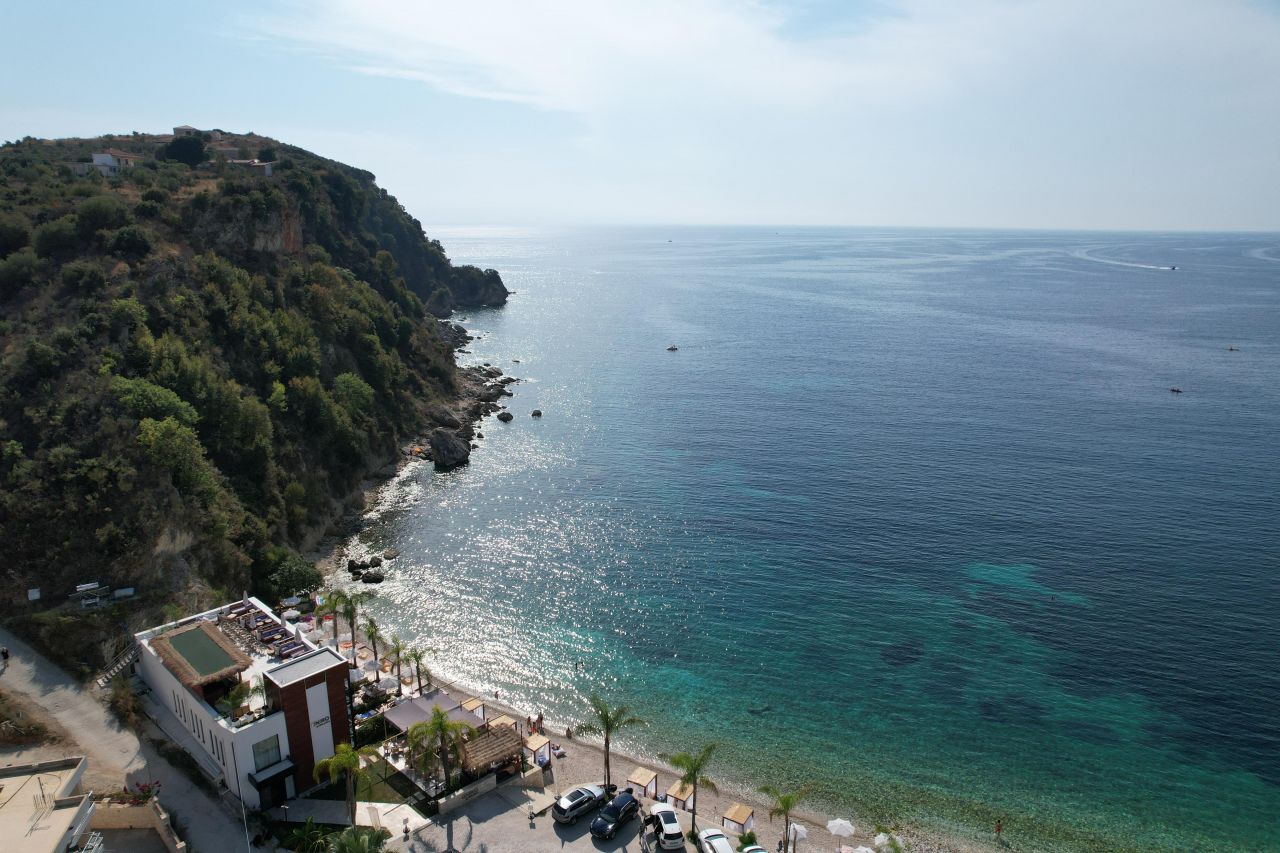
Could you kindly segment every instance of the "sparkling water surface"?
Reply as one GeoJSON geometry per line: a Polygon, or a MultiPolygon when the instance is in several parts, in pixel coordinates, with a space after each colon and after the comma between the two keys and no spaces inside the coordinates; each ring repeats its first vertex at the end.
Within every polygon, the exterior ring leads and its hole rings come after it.
{"type": "Polygon", "coordinates": [[[386,487],[356,547],[402,551],[370,612],[402,635],[434,650],[433,670],[558,721],[582,720],[583,697],[597,689],[651,722],[621,738],[621,748],[642,756],[722,743],[713,775],[728,791],[809,784],[812,809],[861,821],[903,822],[985,839],[998,816],[1020,850],[1280,850],[1280,239],[1272,235],[1187,235],[771,229],[637,228],[564,231],[465,229],[435,231],[455,260],[498,268],[514,294],[507,306],[456,317],[479,337],[464,360],[495,363],[517,377],[510,425],[487,419],[470,466],[445,474],[413,465],[386,487]]]}

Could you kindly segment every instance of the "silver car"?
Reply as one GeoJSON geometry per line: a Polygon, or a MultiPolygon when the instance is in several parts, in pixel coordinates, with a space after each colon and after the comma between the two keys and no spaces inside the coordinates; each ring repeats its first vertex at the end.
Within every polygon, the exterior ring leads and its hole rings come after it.
{"type": "MultiPolygon", "coordinates": [[[[578,818],[603,804],[609,799],[610,791],[600,785],[587,785],[577,787],[563,795],[553,806],[552,811],[553,818],[558,822],[568,824],[573,824],[577,822],[578,818]]],[[[617,786],[608,786],[615,791],[617,786]]]]}

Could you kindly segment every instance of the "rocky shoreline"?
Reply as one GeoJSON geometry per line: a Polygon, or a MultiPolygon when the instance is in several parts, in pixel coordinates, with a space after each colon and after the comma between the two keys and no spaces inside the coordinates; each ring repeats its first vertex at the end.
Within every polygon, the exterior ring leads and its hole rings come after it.
{"type": "MultiPolygon", "coordinates": [[[[449,470],[468,463],[471,451],[477,449],[484,433],[478,427],[488,415],[510,416],[499,400],[513,395],[508,386],[520,380],[487,363],[478,366],[457,368],[458,394],[452,401],[433,403],[427,412],[427,424],[418,436],[400,447],[396,456],[372,472],[342,504],[341,508],[309,549],[308,557],[326,577],[336,571],[349,568],[345,544],[364,527],[364,511],[375,498],[377,491],[414,460],[433,462],[437,470],[449,470]]],[[[468,352],[464,347],[476,338],[459,324],[439,319],[439,333],[455,353],[468,352]]]]}

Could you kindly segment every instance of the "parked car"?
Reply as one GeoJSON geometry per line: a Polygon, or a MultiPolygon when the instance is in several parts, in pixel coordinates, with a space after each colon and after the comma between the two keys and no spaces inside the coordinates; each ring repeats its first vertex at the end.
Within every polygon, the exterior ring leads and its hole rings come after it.
{"type": "Polygon", "coordinates": [[[735,853],[734,847],[724,832],[716,828],[708,828],[699,833],[699,853],[735,853]]]}
{"type": "Polygon", "coordinates": [[[614,837],[620,827],[633,817],[637,815],[639,810],[639,801],[629,792],[623,792],[613,798],[593,821],[590,827],[590,831],[593,836],[606,839],[614,837]]]}
{"type": "Polygon", "coordinates": [[[764,848],[758,845],[751,845],[738,852],[741,853],[769,853],[764,848]]]}
{"type": "Polygon", "coordinates": [[[683,832],[678,819],[676,810],[672,805],[661,802],[652,804],[649,810],[649,823],[654,833],[656,842],[661,849],[679,850],[684,848],[685,842],[683,832]]]}
{"type": "MultiPolygon", "coordinates": [[[[606,801],[611,792],[601,785],[588,785],[575,788],[564,795],[553,805],[552,812],[553,818],[560,823],[573,824],[584,814],[598,807],[606,801]]],[[[609,787],[615,789],[615,785],[609,787]]]]}

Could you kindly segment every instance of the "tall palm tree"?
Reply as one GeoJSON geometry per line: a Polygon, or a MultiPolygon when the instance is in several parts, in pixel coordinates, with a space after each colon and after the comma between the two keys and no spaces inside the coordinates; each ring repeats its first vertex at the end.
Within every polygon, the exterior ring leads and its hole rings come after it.
{"type": "Polygon", "coordinates": [[[706,744],[698,753],[681,752],[669,755],[660,754],[659,758],[673,766],[682,774],[679,781],[693,788],[691,825],[696,829],[697,792],[700,786],[718,794],[716,786],[704,773],[717,744],[706,744]]]}
{"type": "Polygon", "coordinates": [[[589,700],[589,709],[593,718],[575,728],[575,734],[591,735],[602,735],[604,740],[604,769],[606,790],[610,782],[610,757],[612,736],[622,729],[646,724],[646,721],[632,715],[627,705],[612,708],[598,695],[593,693],[589,700]]]}
{"type": "Polygon", "coordinates": [[[333,637],[335,649],[337,648],[338,627],[339,616],[342,612],[343,604],[346,595],[341,589],[329,589],[324,592],[323,597],[324,602],[319,609],[323,615],[333,615],[333,637]]]}
{"type": "Polygon", "coordinates": [[[411,648],[405,655],[411,665],[416,677],[419,695],[422,695],[423,689],[423,672],[425,671],[427,675],[427,684],[430,685],[430,681],[431,675],[429,670],[424,664],[426,653],[423,649],[417,648],[411,648]]]}
{"type": "Polygon", "coordinates": [[[351,668],[357,668],[357,646],[356,639],[358,624],[358,617],[360,608],[365,603],[373,598],[373,593],[368,591],[345,593],[341,603],[342,614],[350,626],[352,642],[351,653],[351,668]]]}
{"type": "Polygon", "coordinates": [[[386,842],[390,836],[390,832],[384,828],[363,827],[351,826],[341,832],[331,834],[327,840],[327,848],[330,853],[382,853],[385,849],[386,842]]]}
{"type": "Polygon", "coordinates": [[[388,641],[389,651],[394,655],[395,659],[397,686],[397,696],[403,696],[402,665],[402,658],[407,647],[403,641],[398,636],[393,634],[388,641]]]}
{"type": "Polygon", "coordinates": [[[321,775],[327,773],[331,783],[336,783],[339,776],[346,776],[346,797],[352,826],[356,825],[356,798],[357,780],[365,775],[366,771],[361,765],[361,758],[377,755],[376,749],[371,746],[355,748],[346,743],[338,743],[334,755],[316,763],[313,772],[314,779],[319,782],[321,775]]]}
{"type": "Polygon", "coordinates": [[[475,731],[473,727],[464,722],[451,720],[439,706],[433,706],[431,719],[414,724],[407,731],[407,738],[411,749],[417,752],[425,748],[425,756],[431,756],[441,766],[446,792],[452,776],[450,758],[460,759],[464,734],[469,734],[475,731]]]}
{"type": "Polygon", "coordinates": [[[785,792],[774,786],[763,786],[759,790],[774,800],[769,812],[770,820],[779,815],[784,818],[783,853],[790,853],[792,841],[790,831],[791,815],[807,792],[807,787],[803,787],[795,791],[785,792]]]}
{"type": "Polygon", "coordinates": [[[378,642],[384,638],[377,623],[372,617],[366,616],[363,626],[363,630],[372,647],[375,666],[380,666],[380,659],[378,653],[378,642]]]}

